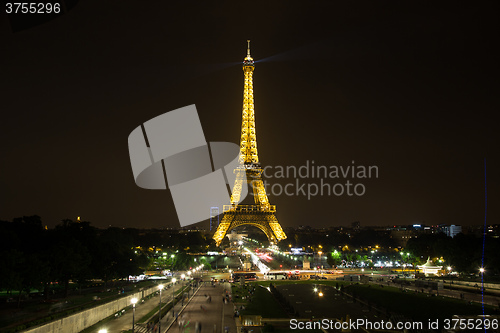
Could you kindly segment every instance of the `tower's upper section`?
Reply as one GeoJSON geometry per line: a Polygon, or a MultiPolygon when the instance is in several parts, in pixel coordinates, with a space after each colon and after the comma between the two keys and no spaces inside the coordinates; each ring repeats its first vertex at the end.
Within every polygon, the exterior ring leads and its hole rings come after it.
{"type": "Polygon", "coordinates": [[[240,144],[240,153],[239,160],[240,164],[250,166],[259,164],[257,149],[257,145],[255,125],[254,105],[253,88],[253,80],[254,62],[250,54],[250,40],[247,40],[248,44],[247,55],[243,61],[244,81],[244,89],[242,117],[241,139],[240,144]]]}
{"type": "Polygon", "coordinates": [[[252,67],[251,69],[249,68],[248,70],[252,70],[253,72],[254,67],[254,63],[253,59],[250,54],[250,40],[247,40],[248,45],[247,50],[247,55],[244,60],[243,63],[243,69],[246,70],[245,67],[252,67]]]}

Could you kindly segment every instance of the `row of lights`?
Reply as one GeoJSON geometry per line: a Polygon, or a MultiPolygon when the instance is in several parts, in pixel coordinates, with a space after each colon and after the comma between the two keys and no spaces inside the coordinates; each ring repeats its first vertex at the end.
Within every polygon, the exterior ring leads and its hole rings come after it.
{"type": "MultiPolygon", "coordinates": [[[[159,284],[158,288],[160,292],[159,299],[159,319],[158,324],[159,332],[161,329],[161,297],[162,291],[164,288],[164,284],[159,284]]],[[[133,307],[133,317],[132,332],[136,331],[135,330],[135,306],[138,300],[137,298],[131,298],[131,303],[133,307]]],[[[173,300],[175,297],[175,288],[174,284],[177,282],[177,278],[172,278],[171,283],[172,281],[173,293],[173,300]]],[[[204,266],[200,265],[191,271],[195,272],[199,270],[204,266]]],[[[107,333],[107,329],[102,329],[97,332],[100,333],[107,333]]],[[[184,280],[186,276],[185,274],[181,274],[181,279],[184,280]]],[[[188,270],[187,274],[189,277],[192,273],[192,272],[188,270]]]]}

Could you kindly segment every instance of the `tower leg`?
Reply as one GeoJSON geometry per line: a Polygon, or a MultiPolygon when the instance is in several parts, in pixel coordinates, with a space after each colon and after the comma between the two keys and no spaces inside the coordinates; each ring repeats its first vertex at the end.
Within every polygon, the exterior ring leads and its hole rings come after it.
{"type": "Polygon", "coordinates": [[[231,225],[231,223],[234,218],[235,217],[225,213],[213,237],[216,243],[216,246],[219,246],[224,238],[231,225]]]}

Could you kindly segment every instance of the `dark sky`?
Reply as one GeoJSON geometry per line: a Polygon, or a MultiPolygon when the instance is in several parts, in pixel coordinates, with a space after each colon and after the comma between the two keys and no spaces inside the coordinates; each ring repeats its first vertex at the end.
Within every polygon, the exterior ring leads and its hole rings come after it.
{"type": "MultiPolygon", "coordinates": [[[[389,2],[279,1],[265,2],[203,1],[81,1],[65,15],[33,28],[11,33],[3,25],[1,51],[0,219],[39,214],[50,228],[65,218],[81,217],[99,227],[174,227],[179,225],[170,191],[143,190],[134,184],[126,142],[131,130],[157,115],[191,104],[196,104],[207,141],[239,142],[243,85],[241,64],[246,52],[246,39],[252,39],[252,55],[256,62],[254,79],[258,150],[263,166],[302,166],[308,161],[324,166],[377,165],[380,173],[377,179],[351,181],[364,183],[367,192],[362,196],[270,196],[270,201],[278,207],[277,217],[283,226],[309,225],[315,227],[348,225],[355,220],[366,226],[410,223],[480,225],[484,222],[484,160],[487,166],[488,224],[499,223],[498,88],[498,8],[496,2],[389,2]]],[[[327,179],[328,184],[345,183],[345,179],[327,179]]],[[[279,184],[295,183],[295,179],[281,179],[279,184]]],[[[319,178],[300,181],[319,184],[319,178]]]]}

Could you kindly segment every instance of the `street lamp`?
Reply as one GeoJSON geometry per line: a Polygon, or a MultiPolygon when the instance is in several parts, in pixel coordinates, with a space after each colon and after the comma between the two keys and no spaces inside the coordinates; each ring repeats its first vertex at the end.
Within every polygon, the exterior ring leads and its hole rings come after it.
{"type": "Polygon", "coordinates": [[[319,263],[322,267],[322,251],[318,251],[319,261],[319,263]]]}
{"type": "MultiPolygon", "coordinates": [[[[190,281],[190,282],[189,284],[191,289],[193,286],[193,280],[192,282],[190,279],[191,275],[191,271],[189,271],[187,272],[188,276],[188,280],[190,280],[190,281]]],[[[189,294],[190,290],[188,290],[188,297],[189,299],[189,294]]]]}
{"type": "Polygon", "coordinates": [[[107,333],[107,329],[101,329],[97,332],[100,333],[107,333]]]}
{"type": "Polygon", "coordinates": [[[406,274],[405,273],[406,263],[404,263],[403,266],[403,273],[404,281],[406,281],[406,274]]]}
{"type": "MultiPolygon", "coordinates": [[[[184,297],[184,293],[182,289],[181,294],[181,306],[183,306],[184,297]]],[[[185,274],[182,274],[181,277],[182,280],[185,280],[185,274]]],[[[184,284],[185,286],[185,283],[184,284]]]]}
{"type": "Polygon", "coordinates": [[[175,286],[176,278],[172,278],[173,297],[172,302],[172,317],[174,317],[174,313],[175,313],[174,309],[175,303],[175,286]]]}
{"type": "Polygon", "coordinates": [[[161,301],[161,297],[162,291],[164,287],[163,283],[158,286],[160,292],[159,297],[159,319],[158,326],[159,330],[157,331],[161,332],[161,308],[162,310],[161,301]]]}
{"type": "Polygon", "coordinates": [[[135,306],[137,302],[137,298],[132,298],[131,301],[133,308],[133,319],[132,332],[134,333],[135,329],[135,306]]]}

